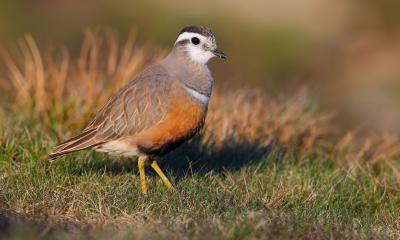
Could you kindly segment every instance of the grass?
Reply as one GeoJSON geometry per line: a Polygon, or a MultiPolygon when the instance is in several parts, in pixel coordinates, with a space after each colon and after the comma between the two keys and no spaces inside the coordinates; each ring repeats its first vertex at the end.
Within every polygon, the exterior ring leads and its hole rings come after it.
{"type": "MultiPolygon", "coordinates": [[[[167,162],[163,164],[178,190],[176,194],[170,194],[156,176],[150,177],[150,193],[148,197],[144,197],[139,190],[137,171],[132,160],[126,159],[117,159],[94,153],[82,153],[69,156],[65,159],[51,166],[38,158],[44,150],[37,150],[48,144],[42,140],[40,131],[29,129],[7,140],[2,146],[5,150],[1,157],[1,206],[11,217],[6,221],[16,221],[17,225],[11,225],[11,229],[17,230],[16,234],[43,234],[51,236],[59,236],[67,233],[76,236],[95,236],[99,234],[105,238],[114,231],[123,238],[130,236],[162,238],[202,238],[206,235],[216,238],[268,238],[273,236],[283,238],[383,238],[398,238],[399,205],[400,201],[397,183],[387,186],[375,183],[374,178],[390,178],[393,182],[394,176],[386,176],[390,171],[382,170],[372,178],[360,170],[337,167],[335,161],[328,153],[318,153],[300,158],[295,150],[275,150],[234,170],[206,169],[209,163],[214,166],[211,158],[203,167],[180,169],[167,162]],[[35,226],[27,232],[20,231],[18,226],[27,222],[35,226]]],[[[190,166],[191,160],[181,156],[176,161],[188,161],[190,166]]]]}
{"type": "Polygon", "coordinates": [[[66,49],[54,50],[48,55],[39,52],[32,37],[26,37],[17,51],[2,50],[6,69],[0,76],[0,85],[7,94],[1,97],[9,100],[0,109],[0,236],[18,239],[26,237],[67,239],[74,238],[162,239],[167,238],[178,239],[267,239],[272,238],[299,239],[399,239],[400,202],[399,187],[400,175],[399,164],[400,150],[397,136],[388,134],[377,135],[364,131],[337,130],[333,116],[320,111],[316,103],[305,90],[288,98],[272,98],[254,89],[231,89],[227,91],[217,88],[213,96],[205,129],[201,134],[167,156],[160,162],[178,191],[174,194],[169,193],[157,176],[149,170],[149,197],[141,196],[135,159],[117,158],[89,151],[69,155],[52,164],[43,158],[56,143],[77,133],[106,98],[147,63],[160,57],[144,58],[146,49],[135,44],[133,36],[122,47],[117,44],[115,33],[87,30],[81,53],[77,58],[70,57],[66,49]],[[103,61],[97,61],[98,56],[105,56],[103,61]]]}

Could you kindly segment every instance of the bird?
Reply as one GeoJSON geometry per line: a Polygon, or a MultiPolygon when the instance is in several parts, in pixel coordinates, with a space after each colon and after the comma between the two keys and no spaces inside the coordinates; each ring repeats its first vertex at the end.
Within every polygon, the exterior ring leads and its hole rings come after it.
{"type": "Polygon", "coordinates": [[[166,154],[194,136],[203,128],[214,83],[214,79],[208,66],[209,60],[215,57],[226,59],[226,54],[217,48],[216,37],[209,27],[190,25],[184,27],[179,33],[170,53],[158,62],[146,68],[120,89],[106,103],[79,134],[56,146],[52,152],[48,155],[48,159],[52,161],[62,155],[78,151],[91,149],[100,152],[132,158],[137,158],[141,192],[147,196],[148,189],[145,174],[145,167],[149,165],[159,176],[169,191],[174,192],[174,188],[157,163],[156,159],[166,154]]]}

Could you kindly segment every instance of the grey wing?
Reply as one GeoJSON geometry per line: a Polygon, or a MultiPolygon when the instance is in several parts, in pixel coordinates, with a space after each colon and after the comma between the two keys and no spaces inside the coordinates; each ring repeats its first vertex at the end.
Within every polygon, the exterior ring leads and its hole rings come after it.
{"type": "Polygon", "coordinates": [[[97,137],[104,140],[111,140],[120,138],[126,136],[131,136],[159,122],[165,114],[168,103],[168,98],[170,91],[170,86],[166,80],[169,78],[168,74],[154,74],[144,75],[131,82],[118,93],[99,113],[88,126],[86,129],[96,129],[97,137]]]}
{"type": "Polygon", "coordinates": [[[121,89],[118,92],[114,97],[110,99],[83,131],[77,136],[57,146],[55,150],[48,157],[53,159],[60,155],[76,151],[93,147],[109,141],[116,140],[128,136],[133,136],[144,129],[154,125],[162,119],[166,113],[170,91],[171,84],[167,81],[170,77],[165,69],[156,65],[146,70],[141,74],[121,89]]]}

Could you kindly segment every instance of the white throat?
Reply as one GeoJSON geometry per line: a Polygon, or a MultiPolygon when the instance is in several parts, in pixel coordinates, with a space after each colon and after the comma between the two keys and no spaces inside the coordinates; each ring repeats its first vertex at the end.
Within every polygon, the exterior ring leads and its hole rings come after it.
{"type": "Polygon", "coordinates": [[[203,48],[204,43],[205,44],[209,46],[212,46],[213,44],[209,39],[197,33],[183,32],[185,33],[180,34],[177,39],[175,43],[175,44],[180,41],[185,40],[189,40],[189,44],[185,45],[184,50],[187,54],[190,60],[194,62],[199,64],[206,65],[210,59],[214,57],[214,54],[210,51],[203,48]],[[200,40],[200,44],[196,45],[192,44],[190,40],[194,37],[196,37],[200,40]]]}

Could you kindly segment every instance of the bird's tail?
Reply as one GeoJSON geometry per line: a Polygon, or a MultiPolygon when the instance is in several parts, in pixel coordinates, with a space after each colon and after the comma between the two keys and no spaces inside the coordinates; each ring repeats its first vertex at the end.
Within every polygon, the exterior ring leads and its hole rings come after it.
{"type": "Polygon", "coordinates": [[[56,147],[53,152],[52,152],[48,155],[48,159],[52,161],[56,159],[58,157],[62,155],[81,150],[87,149],[93,147],[102,143],[103,142],[96,141],[96,129],[89,129],[82,132],[78,135],[56,146],[56,147]]]}

